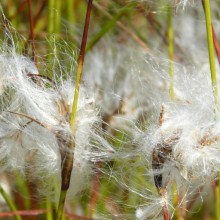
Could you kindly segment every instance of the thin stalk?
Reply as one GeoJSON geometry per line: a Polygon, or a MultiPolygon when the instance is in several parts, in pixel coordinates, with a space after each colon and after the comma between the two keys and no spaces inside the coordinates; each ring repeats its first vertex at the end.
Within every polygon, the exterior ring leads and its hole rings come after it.
{"type": "MultiPolygon", "coordinates": [[[[216,35],[215,30],[213,26],[213,25],[212,23],[212,27],[213,41],[215,50],[218,60],[218,61],[220,65],[220,46],[216,35]]],[[[204,1],[202,1],[203,9],[205,13],[204,1]]]]}
{"type": "Polygon", "coordinates": [[[74,4],[75,0],[67,0],[67,5],[66,3],[67,11],[67,16],[68,20],[70,23],[71,24],[75,24],[75,19],[74,8],[74,4]]]}
{"type": "Polygon", "coordinates": [[[65,191],[61,190],[59,201],[59,203],[56,215],[56,220],[61,220],[63,216],[63,214],[65,202],[66,195],[67,191],[65,191]]]}
{"type": "MultiPolygon", "coordinates": [[[[54,39],[55,43],[59,42],[60,38],[61,21],[61,11],[62,1],[56,0],[55,3],[54,8],[55,6],[54,21],[54,39]]],[[[57,57],[59,57],[59,53],[60,53],[59,47],[56,47],[56,49],[54,51],[55,54],[53,54],[57,57]]]]}
{"type": "MultiPolygon", "coordinates": [[[[11,16],[9,15],[13,15],[16,11],[16,10],[18,7],[18,5],[14,2],[8,0],[7,3],[8,18],[9,17],[11,16]]],[[[12,26],[16,28],[18,26],[19,20],[19,16],[16,16],[12,21],[12,26]]]]}
{"type": "Polygon", "coordinates": [[[54,6],[55,8],[55,0],[49,0],[48,7],[48,30],[47,30],[49,35],[53,34],[54,32],[54,25],[55,11],[54,6]]]}
{"type": "Polygon", "coordinates": [[[61,21],[61,5],[62,7],[61,2],[63,1],[56,0],[55,3],[55,7],[56,11],[55,16],[54,26],[55,30],[56,36],[57,38],[60,33],[61,21]]]}
{"type": "MultiPolygon", "coordinates": [[[[31,193],[28,184],[28,180],[26,181],[16,172],[15,172],[16,186],[19,192],[18,196],[17,194],[15,200],[15,204],[17,204],[17,209],[24,210],[28,210],[32,209],[33,210],[31,206],[32,206],[32,202],[31,193]]],[[[25,216],[21,219],[26,220],[28,220],[33,219],[29,216],[25,216]]]]}
{"type": "MultiPolygon", "coordinates": [[[[45,8],[46,4],[46,0],[43,0],[42,5],[41,3],[40,7],[36,13],[35,17],[33,17],[33,31],[37,25],[38,20],[40,20],[41,16],[42,13],[44,8],[45,8]]],[[[29,42],[32,38],[31,32],[30,32],[26,42],[24,46],[24,49],[26,52],[29,44],[29,42]]]]}
{"type": "Polygon", "coordinates": [[[52,206],[51,202],[49,198],[47,198],[46,201],[46,210],[47,208],[46,220],[53,220],[53,217],[52,206]]]}
{"type": "MultiPolygon", "coordinates": [[[[174,44],[173,27],[173,12],[172,7],[169,7],[168,10],[168,15],[167,19],[168,23],[168,33],[167,31],[168,37],[168,47],[169,65],[169,70],[170,84],[169,93],[171,102],[172,100],[173,102],[175,98],[174,85],[174,48],[174,44]]],[[[171,219],[169,213],[169,211],[166,205],[166,203],[163,208],[163,210],[164,220],[171,219]]],[[[179,214],[177,211],[177,216],[179,219],[179,214]]],[[[176,198],[178,202],[178,195],[176,195],[177,198],[176,198]]],[[[173,191],[175,191],[175,187],[176,189],[175,185],[173,191]]]]}
{"type": "MultiPolygon", "coordinates": [[[[203,7],[204,7],[206,22],[207,38],[208,42],[209,56],[210,68],[211,72],[212,86],[215,104],[215,108],[216,114],[219,109],[218,93],[217,84],[217,76],[215,62],[215,55],[213,37],[213,29],[212,25],[211,12],[210,1],[208,0],[202,0],[203,7]]],[[[215,193],[215,197],[216,213],[216,220],[220,220],[220,188],[219,181],[218,181],[214,189],[215,193]]]]}
{"type": "MultiPolygon", "coordinates": [[[[17,210],[16,206],[15,205],[11,199],[4,190],[2,186],[0,184],[0,193],[9,207],[11,211],[16,212],[17,210]]],[[[15,216],[16,220],[22,220],[21,216],[19,215],[17,215],[15,216]]]]}
{"type": "MultiPolygon", "coordinates": [[[[30,204],[30,209],[33,210],[36,208],[37,204],[36,205],[36,200],[34,199],[35,189],[36,189],[33,182],[32,183],[28,177],[27,187],[28,185],[29,192],[30,198],[29,196],[30,204]]],[[[28,220],[36,220],[36,216],[30,216],[28,220]]]]}
{"type": "Polygon", "coordinates": [[[37,65],[37,63],[36,50],[34,41],[35,37],[34,32],[34,28],[32,15],[31,0],[28,0],[28,11],[29,15],[30,31],[31,40],[32,50],[32,54],[34,61],[35,65],[37,65]]]}
{"type": "Polygon", "coordinates": [[[172,8],[170,7],[168,11],[168,45],[169,63],[169,67],[170,85],[169,91],[170,95],[170,99],[173,101],[175,97],[174,88],[174,68],[173,64],[174,56],[174,50],[173,29],[173,21],[172,23],[173,17],[172,12],[172,8]]]}
{"type": "MultiPolygon", "coordinates": [[[[87,10],[85,22],[84,31],[81,44],[80,52],[78,62],[78,66],[76,80],[72,110],[70,118],[70,125],[72,133],[72,134],[69,138],[68,149],[69,147],[69,152],[62,152],[62,145],[61,148],[61,155],[62,169],[61,180],[62,178],[60,197],[56,215],[56,220],[60,220],[62,219],[65,201],[66,196],[68,188],[69,188],[70,180],[72,169],[74,158],[74,154],[75,142],[74,138],[75,134],[76,122],[76,115],[78,103],[79,95],[80,84],[82,75],[84,61],[86,44],[87,42],[88,32],[92,7],[93,0],[89,0],[87,10]]],[[[60,136],[56,138],[61,141],[60,142],[60,144],[65,144],[66,140],[64,141],[63,141],[59,139],[63,137],[60,136]]]]}
{"type": "Polygon", "coordinates": [[[42,16],[41,15],[46,5],[46,0],[43,0],[42,3],[39,8],[35,15],[35,17],[33,19],[33,27],[35,28],[38,21],[38,19],[39,21],[42,16]]]}
{"type": "Polygon", "coordinates": [[[100,170],[102,166],[102,162],[100,161],[98,161],[97,166],[98,164],[98,168],[99,168],[97,173],[93,182],[92,191],[91,199],[90,202],[89,206],[88,217],[93,218],[94,216],[97,202],[99,189],[100,187],[100,182],[101,172],[100,170]]]}
{"type": "Polygon", "coordinates": [[[25,6],[28,1],[29,0],[25,0],[19,4],[19,6],[14,14],[9,16],[8,19],[11,20],[12,20],[24,10],[25,6]]]}
{"type": "MultiPolygon", "coordinates": [[[[219,181],[220,183],[219,179],[217,181],[216,179],[216,184],[214,189],[215,191],[215,198],[216,202],[215,206],[216,210],[216,220],[220,220],[220,185],[219,181]]],[[[219,178],[219,174],[218,177],[219,178]]]]}
{"type": "MultiPolygon", "coordinates": [[[[72,26],[76,27],[76,15],[75,0],[67,0],[66,7],[67,18],[68,22],[69,30],[71,30],[71,32],[68,32],[68,34],[70,38],[71,40],[71,38],[75,38],[76,37],[76,33],[75,29],[72,28],[72,26]]],[[[74,39],[73,41],[73,46],[76,43],[74,39]]]]}
{"type": "Polygon", "coordinates": [[[74,99],[72,107],[72,111],[70,119],[70,125],[73,132],[74,134],[75,132],[75,128],[76,114],[78,102],[79,96],[79,91],[82,74],[84,61],[86,46],[87,42],[88,32],[89,27],[90,17],[93,1],[94,0],[89,0],[88,5],[84,30],[83,36],[81,44],[80,52],[78,62],[78,66],[76,76],[76,82],[75,86],[74,99]]]}
{"type": "Polygon", "coordinates": [[[166,204],[164,204],[162,210],[163,208],[163,212],[164,220],[171,220],[171,219],[168,208],[166,204]]]}
{"type": "Polygon", "coordinates": [[[164,198],[165,199],[162,205],[162,209],[164,220],[171,220],[171,218],[167,204],[166,200],[166,196],[167,192],[165,188],[158,188],[157,186],[158,194],[162,197],[160,198],[164,198]]]}
{"type": "Polygon", "coordinates": [[[215,49],[219,64],[220,64],[220,47],[215,31],[213,25],[212,25],[213,39],[215,49]]]}
{"type": "Polygon", "coordinates": [[[207,38],[208,42],[209,58],[211,74],[212,83],[213,95],[214,95],[215,107],[216,113],[219,108],[218,94],[217,83],[217,76],[215,62],[215,55],[213,39],[212,25],[211,12],[210,4],[210,0],[203,0],[204,7],[205,13],[206,22],[207,38]]]}
{"type": "MultiPolygon", "coordinates": [[[[166,200],[167,194],[166,186],[163,185],[163,175],[161,174],[154,174],[154,184],[157,190],[160,197],[163,198],[164,201],[162,205],[162,210],[164,218],[164,220],[168,220],[172,219],[170,217],[169,211],[166,200]]],[[[170,152],[170,148],[169,151],[165,152],[165,155],[162,148],[160,153],[158,153],[158,152],[156,148],[155,148],[152,155],[152,167],[153,171],[156,171],[161,169],[164,165],[164,156],[168,153],[170,152]]],[[[164,111],[165,109],[163,104],[160,113],[159,121],[159,125],[162,126],[164,121],[164,111]]]]}
{"type": "MultiPolygon", "coordinates": [[[[49,1],[48,4],[48,30],[47,28],[48,36],[49,36],[48,39],[48,46],[49,50],[51,49],[53,42],[53,38],[52,34],[53,35],[55,31],[54,19],[55,21],[55,0],[47,0],[49,1]]],[[[50,53],[48,56],[48,64],[49,70],[50,68],[52,72],[53,60],[53,54],[50,53]]],[[[51,77],[52,75],[52,73],[49,73],[48,76],[51,77]]]]}

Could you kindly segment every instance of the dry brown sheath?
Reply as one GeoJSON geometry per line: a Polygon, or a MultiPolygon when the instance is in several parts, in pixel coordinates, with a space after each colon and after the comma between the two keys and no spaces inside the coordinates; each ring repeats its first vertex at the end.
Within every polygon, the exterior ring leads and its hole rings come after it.
{"type": "Polygon", "coordinates": [[[72,134],[65,134],[65,133],[61,131],[57,131],[59,132],[56,132],[56,136],[59,147],[61,158],[61,171],[62,181],[61,190],[65,190],[64,191],[68,190],[70,182],[71,175],[72,169],[73,160],[74,156],[74,141],[71,135],[72,134]]]}
{"type": "MultiPolygon", "coordinates": [[[[154,171],[156,171],[156,173],[162,169],[164,164],[168,158],[172,151],[172,146],[168,145],[170,144],[162,143],[164,144],[158,144],[155,148],[153,152],[152,165],[153,172],[154,171]]],[[[155,173],[154,178],[155,185],[158,190],[162,188],[163,187],[162,184],[163,180],[162,178],[162,174],[156,174],[155,173]]]]}

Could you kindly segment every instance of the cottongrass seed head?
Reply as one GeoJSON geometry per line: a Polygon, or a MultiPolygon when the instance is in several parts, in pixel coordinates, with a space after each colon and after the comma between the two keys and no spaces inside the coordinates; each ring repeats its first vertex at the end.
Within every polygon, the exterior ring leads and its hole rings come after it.
{"type": "MultiPolygon", "coordinates": [[[[2,45],[2,51],[0,55],[0,89],[1,93],[0,98],[1,109],[0,122],[0,147],[1,155],[0,159],[1,167],[1,171],[18,171],[24,175],[28,175],[35,183],[38,187],[40,193],[50,195],[50,191],[56,200],[58,195],[54,195],[53,192],[60,185],[61,179],[60,175],[62,166],[61,161],[61,157],[69,151],[68,146],[68,142],[72,134],[69,123],[73,100],[74,88],[73,71],[67,72],[65,68],[62,68],[62,64],[54,55],[53,66],[55,69],[39,71],[35,64],[29,58],[19,55],[16,51],[16,40],[8,32],[6,38],[2,45]],[[41,74],[48,71],[52,73],[49,78],[41,74]],[[10,45],[4,43],[10,40],[10,45]]],[[[89,179],[94,171],[92,167],[95,161],[101,160],[114,151],[106,141],[100,136],[101,132],[100,125],[101,121],[98,115],[99,111],[95,104],[93,96],[86,93],[85,89],[81,86],[77,112],[75,133],[73,138],[75,143],[73,171],[72,172],[69,193],[72,196],[78,192],[87,185],[89,179]]],[[[77,63],[72,59],[72,64],[77,63]]],[[[40,64],[45,67],[48,64],[40,64]]],[[[75,69],[72,65],[71,70],[75,69]]]]}

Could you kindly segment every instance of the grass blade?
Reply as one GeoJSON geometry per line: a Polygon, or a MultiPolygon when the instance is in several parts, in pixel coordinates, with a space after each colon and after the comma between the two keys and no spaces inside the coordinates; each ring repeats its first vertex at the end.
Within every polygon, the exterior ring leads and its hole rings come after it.
{"type": "MultiPolygon", "coordinates": [[[[7,194],[1,185],[0,186],[0,193],[9,207],[11,211],[16,212],[17,210],[16,206],[15,205],[11,199],[7,194]]],[[[21,216],[18,214],[15,215],[16,220],[22,220],[21,216]]]]}

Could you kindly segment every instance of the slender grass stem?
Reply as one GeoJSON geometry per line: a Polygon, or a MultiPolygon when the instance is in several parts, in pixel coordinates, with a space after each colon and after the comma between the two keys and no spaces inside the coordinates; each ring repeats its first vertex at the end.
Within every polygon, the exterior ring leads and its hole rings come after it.
{"type": "Polygon", "coordinates": [[[220,47],[215,31],[213,25],[212,26],[213,37],[214,45],[215,49],[219,64],[220,64],[220,47]]]}
{"type": "MultiPolygon", "coordinates": [[[[59,47],[56,47],[55,43],[60,39],[61,19],[61,10],[62,6],[61,1],[49,0],[49,5],[48,22],[48,26],[49,42],[48,40],[49,45],[48,45],[50,50],[52,46],[53,50],[54,54],[52,54],[52,53],[48,55],[48,64],[50,68],[51,69],[52,69],[54,64],[53,61],[54,56],[56,56],[56,58],[59,54],[59,47]]],[[[48,76],[51,77],[52,75],[52,74],[48,76]]]]}
{"type": "Polygon", "coordinates": [[[81,44],[80,52],[78,60],[78,67],[76,75],[76,81],[74,94],[74,98],[72,107],[72,111],[70,119],[70,125],[73,132],[74,134],[75,130],[75,124],[77,107],[78,103],[79,95],[79,91],[82,74],[84,61],[86,46],[87,42],[88,32],[89,27],[90,17],[93,1],[94,0],[89,0],[88,5],[84,30],[83,36],[81,44]]]}
{"type": "Polygon", "coordinates": [[[34,61],[35,65],[37,65],[37,63],[36,50],[34,41],[35,39],[34,31],[33,18],[32,13],[31,0],[28,0],[28,9],[29,15],[30,31],[31,40],[32,50],[32,54],[34,61]]]}
{"type": "MultiPolygon", "coordinates": [[[[68,32],[69,37],[72,38],[72,37],[75,38],[76,36],[76,30],[72,28],[74,26],[75,28],[76,24],[76,11],[75,4],[76,0],[67,0],[66,6],[66,10],[68,23],[69,28],[71,31],[72,32],[68,32]]],[[[76,43],[74,39],[72,43],[73,47],[76,43]]]]}
{"type": "Polygon", "coordinates": [[[210,0],[203,0],[204,7],[205,13],[206,22],[207,38],[208,42],[209,58],[211,74],[212,84],[213,93],[214,95],[215,107],[216,113],[219,109],[218,93],[217,84],[217,76],[215,62],[215,55],[213,39],[212,22],[211,15],[210,0]]]}
{"type": "Polygon", "coordinates": [[[49,198],[47,198],[46,201],[46,210],[47,208],[46,220],[53,220],[53,215],[51,202],[49,198]]]}
{"type": "Polygon", "coordinates": [[[28,0],[24,0],[24,1],[20,3],[18,8],[17,8],[15,13],[14,14],[9,16],[8,19],[10,20],[14,20],[12,19],[16,18],[17,15],[21,13],[24,9],[26,4],[27,4],[28,0]]]}
{"type": "Polygon", "coordinates": [[[91,199],[90,202],[89,206],[88,217],[93,218],[95,213],[96,206],[98,198],[98,194],[100,186],[100,182],[101,172],[100,170],[102,166],[102,162],[100,160],[97,164],[99,169],[97,173],[93,182],[92,191],[91,199]]]}
{"type": "MultiPolygon", "coordinates": [[[[48,27],[47,32],[49,37],[48,40],[48,47],[50,51],[51,48],[52,43],[53,45],[53,38],[52,34],[53,35],[55,31],[54,19],[55,21],[55,0],[47,0],[49,1],[48,4],[48,27]]],[[[48,57],[48,62],[49,70],[50,68],[52,72],[53,60],[53,54],[49,54],[48,57]]],[[[52,75],[52,73],[49,73],[48,76],[51,77],[52,75]]]]}
{"type": "MultiPolygon", "coordinates": [[[[1,185],[0,186],[0,193],[9,207],[11,211],[16,212],[17,210],[16,206],[15,205],[11,199],[7,194],[1,185]]],[[[22,220],[21,216],[17,215],[15,216],[16,220],[22,220]]]]}
{"type": "Polygon", "coordinates": [[[43,0],[38,10],[37,10],[33,19],[33,27],[35,28],[37,26],[37,22],[42,18],[42,14],[44,10],[44,9],[46,6],[47,0],[43,0]]]}
{"type": "MultiPolygon", "coordinates": [[[[210,1],[208,0],[202,0],[203,7],[204,7],[206,22],[207,35],[209,54],[209,58],[211,74],[212,83],[213,95],[214,93],[215,109],[216,113],[218,112],[219,108],[218,92],[217,85],[217,76],[215,62],[214,40],[213,35],[213,29],[211,16],[211,12],[210,1]]],[[[220,220],[220,187],[219,182],[218,180],[214,189],[215,190],[216,216],[216,220],[220,220]]]]}
{"type": "Polygon", "coordinates": [[[62,171],[61,178],[62,179],[60,197],[57,211],[56,216],[56,220],[60,220],[62,219],[65,201],[66,196],[69,186],[72,169],[74,159],[74,155],[75,141],[74,139],[76,126],[76,115],[79,96],[79,92],[81,79],[82,75],[84,60],[85,55],[85,51],[87,40],[89,26],[93,0],[89,0],[87,10],[85,22],[84,31],[81,44],[80,52],[78,62],[78,66],[76,80],[72,110],[70,118],[70,125],[72,133],[68,144],[69,152],[61,152],[62,171]]]}
{"type": "Polygon", "coordinates": [[[67,0],[67,5],[66,3],[67,11],[67,16],[68,20],[71,24],[75,24],[75,17],[74,8],[73,8],[75,0],[67,0]]]}
{"type": "MultiPolygon", "coordinates": [[[[216,212],[216,220],[220,220],[220,183],[219,183],[220,181],[218,180],[216,181],[215,192],[215,198],[216,202],[215,206],[216,212]]],[[[218,175],[218,179],[219,177],[220,175],[218,175]]]]}
{"type": "Polygon", "coordinates": [[[48,30],[47,30],[49,35],[53,34],[54,32],[54,23],[55,13],[54,9],[55,5],[55,0],[49,0],[48,7],[48,30]]]}
{"type": "Polygon", "coordinates": [[[63,214],[65,202],[66,195],[67,191],[65,190],[63,190],[65,191],[61,190],[59,201],[59,203],[56,215],[56,220],[61,220],[63,216],[63,214]]]}
{"type": "MultiPolygon", "coordinates": [[[[212,23],[212,28],[213,40],[215,51],[218,59],[219,65],[220,63],[220,46],[216,35],[215,30],[213,26],[213,25],[212,23]]],[[[204,2],[202,0],[202,3],[204,11],[205,12],[204,2]]]]}
{"type": "Polygon", "coordinates": [[[169,67],[170,85],[169,91],[170,95],[170,99],[173,101],[175,99],[174,86],[174,68],[173,64],[174,56],[173,36],[173,21],[172,23],[173,17],[172,12],[172,8],[170,7],[168,11],[168,45],[169,63],[169,67]]]}
{"type": "Polygon", "coordinates": [[[14,174],[16,178],[16,188],[17,186],[20,193],[21,196],[22,194],[23,198],[23,203],[24,207],[22,208],[29,209],[30,209],[30,203],[29,196],[30,198],[29,192],[29,188],[28,190],[27,182],[18,174],[20,173],[15,172],[14,174]]]}
{"type": "MultiPolygon", "coordinates": [[[[175,97],[174,88],[174,68],[173,64],[174,58],[174,48],[173,41],[174,43],[173,30],[173,14],[172,7],[169,7],[168,10],[168,15],[167,19],[168,23],[168,33],[167,31],[168,37],[168,47],[169,65],[169,70],[170,84],[169,93],[171,101],[174,101],[175,97]]],[[[171,219],[169,212],[169,210],[166,204],[164,204],[163,208],[163,212],[164,220],[168,220],[171,219]]]]}
{"type": "Polygon", "coordinates": [[[166,204],[164,204],[163,207],[163,212],[164,220],[170,220],[171,219],[168,208],[166,204]]]}
{"type": "Polygon", "coordinates": [[[57,1],[59,0],[55,1],[55,10],[56,8],[55,16],[54,27],[56,35],[56,38],[58,38],[59,33],[60,35],[61,20],[61,5],[62,7],[61,1],[57,1]]]}

